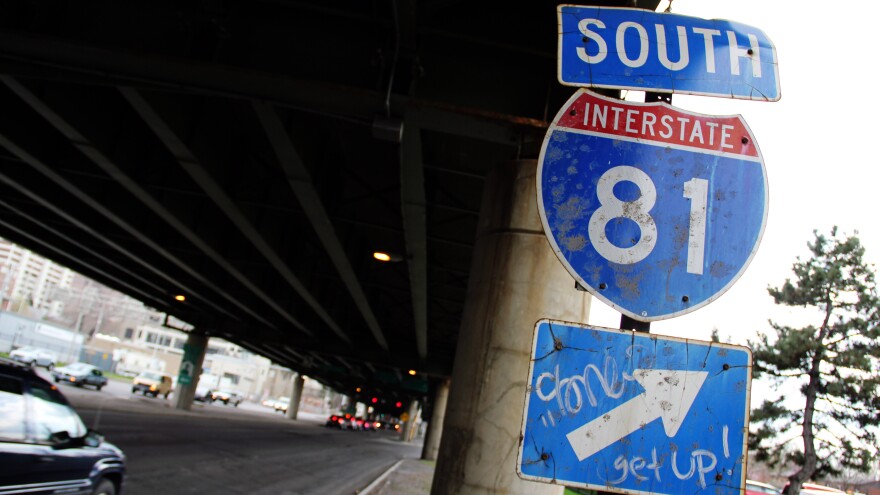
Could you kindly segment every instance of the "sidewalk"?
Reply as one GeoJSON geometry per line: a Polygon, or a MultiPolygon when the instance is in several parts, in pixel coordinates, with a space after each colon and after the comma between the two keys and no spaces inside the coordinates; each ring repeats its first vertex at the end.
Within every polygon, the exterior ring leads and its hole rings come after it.
{"type": "MultiPolygon", "coordinates": [[[[399,461],[363,490],[357,495],[430,495],[435,465],[435,461],[425,461],[413,458],[406,458],[399,461]]],[[[564,495],[577,495],[588,491],[579,491],[573,488],[564,488],[564,495]]]]}
{"type": "Polygon", "coordinates": [[[424,461],[413,458],[405,458],[396,463],[372,483],[359,493],[359,495],[426,495],[430,494],[435,465],[435,461],[424,461]]]}

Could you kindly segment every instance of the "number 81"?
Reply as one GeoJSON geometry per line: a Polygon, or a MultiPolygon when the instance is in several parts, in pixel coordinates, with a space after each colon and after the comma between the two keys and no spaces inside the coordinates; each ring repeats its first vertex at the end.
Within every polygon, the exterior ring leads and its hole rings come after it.
{"type": "MultiPolygon", "coordinates": [[[[598,180],[596,194],[601,206],[591,216],[588,227],[589,237],[597,252],[609,261],[620,264],[632,264],[642,261],[653,251],[657,241],[657,226],[649,212],[654,207],[657,197],[656,187],[650,177],[640,169],[631,166],[621,165],[609,169],[598,180]],[[610,243],[605,233],[606,226],[613,218],[627,218],[636,223],[640,232],[640,238],[632,247],[622,248],[610,243]],[[632,201],[622,201],[615,196],[613,190],[617,184],[625,181],[632,182],[638,187],[640,194],[638,198],[632,201]]],[[[703,274],[706,220],[708,199],[708,179],[693,178],[684,183],[683,196],[691,201],[689,220],[689,234],[687,258],[687,273],[703,274]]]]}

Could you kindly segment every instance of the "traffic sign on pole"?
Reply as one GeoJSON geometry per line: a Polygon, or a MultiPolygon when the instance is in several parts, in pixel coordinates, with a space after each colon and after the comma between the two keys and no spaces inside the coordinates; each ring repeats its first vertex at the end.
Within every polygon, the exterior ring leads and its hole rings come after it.
{"type": "Polygon", "coordinates": [[[184,353],[181,362],[178,378],[178,383],[184,385],[188,385],[192,384],[193,379],[196,375],[196,371],[195,364],[197,360],[198,349],[194,346],[185,343],[183,349],[184,353]]]}
{"type": "Polygon", "coordinates": [[[751,377],[751,351],[746,347],[690,340],[546,320],[536,324],[517,469],[523,479],[616,492],[659,495],[740,495],[745,480],[746,438],[751,377]]]}
{"type": "Polygon", "coordinates": [[[558,10],[558,80],[564,85],[639,90],[704,95],[753,100],[776,101],[781,97],[775,47],[769,38],[759,29],[739,23],[723,20],[708,20],[675,14],[654,12],[640,9],[559,5],[558,10]]]}
{"type": "Polygon", "coordinates": [[[663,103],[635,103],[610,99],[581,88],[560,110],[547,132],[539,158],[537,182],[539,213],[552,248],[571,275],[589,292],[631,318],[642,321],[654,321],[689,313],[716,299],[737,280],[755,254],[766,223],[768,190],[765,166],[754,137],[741,116],[715,117],[684,111],[663,103]]]}

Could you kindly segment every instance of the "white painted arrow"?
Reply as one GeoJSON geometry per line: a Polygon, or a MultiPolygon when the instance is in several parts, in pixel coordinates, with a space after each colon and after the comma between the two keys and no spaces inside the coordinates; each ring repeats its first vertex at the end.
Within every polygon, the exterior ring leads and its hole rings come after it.
{"type": "Polygon", "coordinates": [[[194,364],[191,362],[187,361],[183,361],[180,368],[181,374],[191,376],[194,374],[194,364]]]}
{"type": "Polygon", "coordinates": [[[634,379],[645,389],[644,393],[628,401],[605,414],[574,430],[566,435],[580,462],[659,418],[661,418],[667,437],[674,437],[680,427],[708,374],[703,371],[645,369],[636,369],[633,374],[634,379]]]}

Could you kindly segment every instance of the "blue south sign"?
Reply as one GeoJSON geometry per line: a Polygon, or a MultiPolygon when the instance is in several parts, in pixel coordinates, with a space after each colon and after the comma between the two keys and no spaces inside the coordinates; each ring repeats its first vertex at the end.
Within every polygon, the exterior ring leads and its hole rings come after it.
{"type": "Polygon", "coordinates": [[[670,495],[741,495],[744,484],[752,355],[747,347],[690,340],[546,320],[536,324],[517,466],[519,476],[528,480],[631,494],[670,495]]]}
{"type": "Polygon", "coordinates": [[[569,273],[594,296],[638,321],[655,321],[689,313],[715,300],[737,280],[755,254],[767,220],[768,186],[763,160],[751,131],[740,116],[709,116],[681,110],[664,103],[633,103],[612,99],[581,89],[564,105],[547,132],[539,158],[537,186],[539,213],[550,244],[569,273]]]}
{"type": "Polygon", "coordinates": [[[781,97],[775,46],[760,29],[725,20],[710,20],[638,9],[559,5],[558,10],[558,79],[564,85],[681,93],[754,100],[777,101],[781,97]]]}

